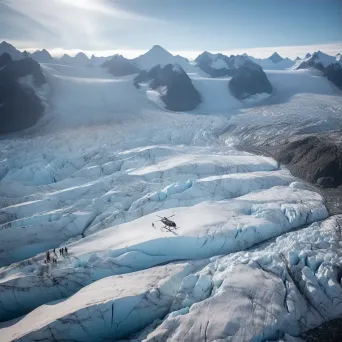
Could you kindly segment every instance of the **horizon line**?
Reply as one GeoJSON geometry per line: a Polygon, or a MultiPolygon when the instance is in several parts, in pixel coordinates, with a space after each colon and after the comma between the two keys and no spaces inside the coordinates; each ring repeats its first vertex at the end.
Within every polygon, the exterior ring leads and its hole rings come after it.
{"type": "MultiPolygon", "coordinates": [[[[254,48],[246,48],[214,50],[210,50],[209,52],[214,54],[219,53],[226,55],[234,55],[246,53],[250,56],[260,58],[266,58],[271,56],[275,52],[285,58],[295,58],[300,55],[305,56],[308,52],[312,53],[319,50],[329,54],[335,55],[342,52],[342,41],[328,43],[307,45],[283,46],[262,47],[254,48]]],[[[76,49],[52,48],[36,47],[30,48],[16,48],[22,52],[26,50],[31,53],[35,51],[45,49],[50,53],[52,57],[57,58],[61,57],[65,54],[74,57],[77,53],[82,52],[86,54],[89,59],[93,54],[97,57],[107,57],[119,54],[130,59],[137,57],[149,51],[151,49],[99,49],[95,50],[74,48],[76,49]]],[[[173,54],[182,56],[192,60],[202,53],[208,50],[176,50],[170,49],[170,50],[163,48],[173,54]]],[[[17,41],[6,41],[14,46],[15,46],[17,41]]],[[[21,45],[17,40],[18,45],[21,45]]]]}

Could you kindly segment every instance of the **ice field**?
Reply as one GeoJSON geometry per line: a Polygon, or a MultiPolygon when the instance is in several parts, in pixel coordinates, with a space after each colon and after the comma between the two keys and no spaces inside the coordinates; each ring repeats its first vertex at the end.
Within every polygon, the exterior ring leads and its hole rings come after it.
{"type": "Polygon", "coordinates": [[[85,68],[44,63],[42,67],[49,84],[49,91],[45,94],[48,105],[47,113],[36,126],[22,133],[1,137],[0,145],[0,341],[7,341],[158,341],[296,341],[302,333],[342,314],[341,261],[341,217],[328,215],[324,198],[310,186],[298,180],[273,159],[236,150],[233,143],[238,136],[252,135],[260,142],[275,134],[292,134],[301,130],[318,131],[339,123],[342,101],[340,94],[327,80],[312,71],[276,70],[266,72],[275,89],[274,94],[240,102],[228,93],[228,78],[212,79],[193,73],[189,74],[203,101],[196,110],[186,113],[167,112],[151,98],[146,89],[135,89],[132,76],[113,78],[101,68],[85,68]],[[58,257],[57,264],[44,264],[45,251],[68,247],[68,255],[58,257]],[[157,215],[171,218],[178,224],[175,230],[165,230],[157,215]],[[226,127],[234,125],[234,139],[226,131],[226,127]]]}

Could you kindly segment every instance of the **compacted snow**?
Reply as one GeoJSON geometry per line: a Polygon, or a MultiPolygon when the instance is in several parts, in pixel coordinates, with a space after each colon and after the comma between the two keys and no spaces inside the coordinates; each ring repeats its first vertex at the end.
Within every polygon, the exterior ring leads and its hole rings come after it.
{"type": "MultiPolygon", "coordinates": [[[[236,100],[228,92],[228,79],[211,79],[194,74],[190,75],[203,100],[199,108],[190,113],[173,113],[162,109],[142,91],[133,86],[133,77],[112,78],[101,69],[44,64],[43,69],[49,83],[48,112],[37,126],[21,134],[4,137],[0,141],[1,156],[0,171],[0,341],[91,341],[127,339],[133,341],[244,341],[287,340],[342,314],[342,293],[339,267],[342,255],[339,249],[341,233],[339,216],[329,218],[324,199],[309,186],[299,181],[273,159],[235,150],[225,131],[233,122],[235,129],[245,133],[255,124],[269,123],[270,135],[280,130],[276,123],[290,113],[291,128],[305,118],[323,122],[322,113],[330,119],[342,104],[337,92],[328,81],[309,71],[268,71],[268,77],[277,90],[273,95],[245,103],[236,100]],[[177,225],[177,229],[165,229],[158,216],[172,216],[177,225]],[[45,252],[56,248],[57,264],[44,264],[45,252]],[[68,247],[68,254],[60,256],[59,247],[68,247]]],[[[252,131],[259,140],[267,139],[267,135],[252,131]]]]}

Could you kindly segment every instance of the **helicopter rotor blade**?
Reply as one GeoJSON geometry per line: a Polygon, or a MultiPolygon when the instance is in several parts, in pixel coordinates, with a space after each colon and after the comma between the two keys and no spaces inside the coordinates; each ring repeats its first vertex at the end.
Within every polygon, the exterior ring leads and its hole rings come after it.
{"type": "Polygon", "coordinates": [[[166,218],[170,218],[176,215],[177,214],[174,214],[168,217],[166,218]]]}
{"type": "Polygon", "coordinates": [[[162,219],[164,218],[158,215],[155,215],[158,217],[162,219]]]}

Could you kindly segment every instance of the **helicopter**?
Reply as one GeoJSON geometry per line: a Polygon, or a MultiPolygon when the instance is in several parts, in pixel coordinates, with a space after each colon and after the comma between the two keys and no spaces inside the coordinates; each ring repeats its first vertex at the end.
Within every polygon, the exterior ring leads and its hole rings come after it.
{"type": "MultiPolygon", "coordinates": [[[[179,228],[174,221],[170,220],[171,217],[175,216],[175,214],[168,217],[162,217],[158,215],[156,216],[160,218],[160,220],[155,221],[157,222],[161,221],[164,225],[160,230],[165,229],[171,232],[179,228]]],[[[154,223],[152,223],[152,225],[155,229],[154,223]]]]}

